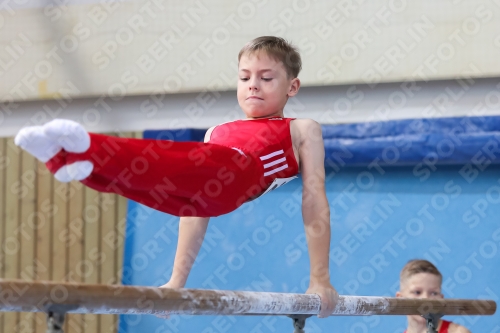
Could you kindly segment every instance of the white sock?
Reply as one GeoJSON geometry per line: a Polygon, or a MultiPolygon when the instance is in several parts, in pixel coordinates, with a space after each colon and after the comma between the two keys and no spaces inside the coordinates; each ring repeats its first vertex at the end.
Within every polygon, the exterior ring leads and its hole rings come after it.
{"type": "Polygon", "coordinates": [[[45,134],[42,126],[32,126],[30,127],[26,127],[20,130],[16,136],[14,140],[15,144],[29,153],[35,157],[39,160],[44,163],[48,161],[58,153],[62,148],[58,143],[50,138],[45,134]]]}
{"type": "Polygon", "coordinates": [[[89,176],[93,170],[93,166],[92,162],[88,161],[80,161],[67,165],[65,165],[58,170],[54,175],[57,180],[61,182],[69,182],[73,180],[81,181],[89,176]]]}
{"type": "Polygon", "coordinates": [[[44,133],[50,138],[62,146],[67,152],[81,153],[85,152],[90,146],[90,137],[86,130],[78,123],[70,120],[62,119],[55,119],[43,125],[44,133]]]}
{"type": "MultiPolygon", "coordinates": [[[[25,127],[19,131],[14,140],[15,144],[29,153],[44,163],[48,161],[58,153],[63,147],[66,151],[80,153],[85,152],[90,146],[90,137],[83,127],[79,124],[70,120],[56,119],[42,126],[37,126],[25,127]]],[[[61,167],[55,174],[55,178],[62,182],[68,182],[74,180],[80,181],[88,177],[91,173],[93,169],[93,164],[89,161],[80,161],[61,167]]]]}

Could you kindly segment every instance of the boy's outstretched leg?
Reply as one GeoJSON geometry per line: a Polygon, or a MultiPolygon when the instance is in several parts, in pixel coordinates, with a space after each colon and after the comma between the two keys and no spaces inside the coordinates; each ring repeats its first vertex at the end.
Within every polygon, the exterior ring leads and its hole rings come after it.
{"type": "MultiPolygon", "coordinates": [[[[55,120],[42,126],[42,135],[52,149],[50,154],[44,155],[44,160],[52,156],[45,164],[59,181],[79,180],[84,184],[98,191],[116,193],[156,209],[178,216],[216,216],[230,212],[260,191],[260,183],[263,171],[252,157],[230,148],[209,143],[191,142],[177,142],[165,140],[130,139],[85,132],[83,126],[68,120],[55,120]],[[55,148],[60,149],[53,155],[55,148]]],[[[23,148],[37,156],[37,145],[24,145],[23,148]]],[[[24,142],[25,135],[20,132],[19,142],[24,142]]]]}

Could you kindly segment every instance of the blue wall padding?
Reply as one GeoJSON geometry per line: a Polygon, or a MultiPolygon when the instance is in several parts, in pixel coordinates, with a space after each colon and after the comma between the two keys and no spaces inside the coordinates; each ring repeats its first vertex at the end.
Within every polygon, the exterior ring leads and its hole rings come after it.
{"type": "MultiPolygon", "coordinates": [[[[451,164],[482,164],[487,163],[496,164],[500,163],[500,116],[489,117],[465,117],[399,120],[380,122],[373,122],[322,126],[325,149],[325,167],[335,168],[347,166],[363,166],[372,164],[401,166],[406,165],[415,165],[422,163],[428,166],[451,164]]],[[[153,139],[166,139],[180,141],[202,141],[206,130],[200,129],[177,129],[179,130],[144,131],[144,138],[153,139]]]]}
{"type": "Polygon", "coordinates": [[[148,139],[164,140],[185,141],[203,141],[205,133],[206,133],[206,129],[176,129],[174,130],[148,130],[143,132],[143,138],[148,139]]]}
{"type": "Polygon", "coordinates": [[[381,165],[391,165],[398,166],[422,163],[435,165],[450,164],[482,164],[487,160],[494,164],[500,163],[500,117],[467,117],[397,120],[381,122],[373,122],[337,125],[323,125],[323,134],[325,145],[325,165],[335,168],[339,166],[361,166],[368,165],[374,162],[381,165]]]}

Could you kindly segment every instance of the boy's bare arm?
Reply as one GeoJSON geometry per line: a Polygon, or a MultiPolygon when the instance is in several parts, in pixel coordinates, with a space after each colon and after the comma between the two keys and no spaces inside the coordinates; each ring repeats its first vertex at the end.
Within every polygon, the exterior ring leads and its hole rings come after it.
{"type": "Polygon", "coordinates": [[[301,119],[298,124],[301,140],[299,147],[299,154],[303,184],[302,212],[308,245],[310,260],[310,285],[307,292],[319,294],[322,301],[320,317],[328,316],[333,310],[338,298],[338,294],[330,283],[329,266],[330,236],[330,212],[325,190],[324,147],[320,125],[313,120],[301,119]]]}
{"type": "Polygon", "coordinates": [[[178,288],[182,288],[185,286],[187,279],[203,241],[207,229],[209,218],[197,217],[180,217],[178,243],[174,263],[172,275],[168,283],[161,287],[178,288]]]}
{"type": "MultiPolygon", "coordinates": [[[[190,272],[203,241],[208,226],[209,218],[207,217],[181,217],[179,223],[179,230],[178,243],[173,268],[172,275],[168,283],[161,287],[178,288],[182,288],[184,287],[190,272]]],[[[213,129],[213,128],[208,129],[205,135],[204,142],[208,142],[213,129]]]]}

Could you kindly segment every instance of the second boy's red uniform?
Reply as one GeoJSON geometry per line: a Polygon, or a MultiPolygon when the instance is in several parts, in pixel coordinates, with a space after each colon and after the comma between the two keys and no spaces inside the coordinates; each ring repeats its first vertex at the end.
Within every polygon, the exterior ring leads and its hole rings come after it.
{"type": "MultiPolygon", "coordinates": [[[[451,323],[451,322],[444,320],[442,320],[441,323],[441,325],[439,329],[438,333],[448,333],[448,329],[451,323]]],[[[406,329],[404,332],[405,333],[407,333],[406,329]]]]}
{"type": "Polygon", "coordinates": [[[233,211],[245,202],[281,185],[293,178],[298,172],[298,166],[293,150],[290,132],[290,118],[267,118],[255,120],[240,120],[226,123],[215,127],[208,143],[120,138],[91,133],[91,146],[85,153],[73,153],[62,150],[45,164],[53,174],[64,165],[80,161],[91,161],[94,166],[92,173],[81,182],[98,191],[116,193],[153,208],[176,216],[198,216],[202,217],[217,216],[233,211]]]}

